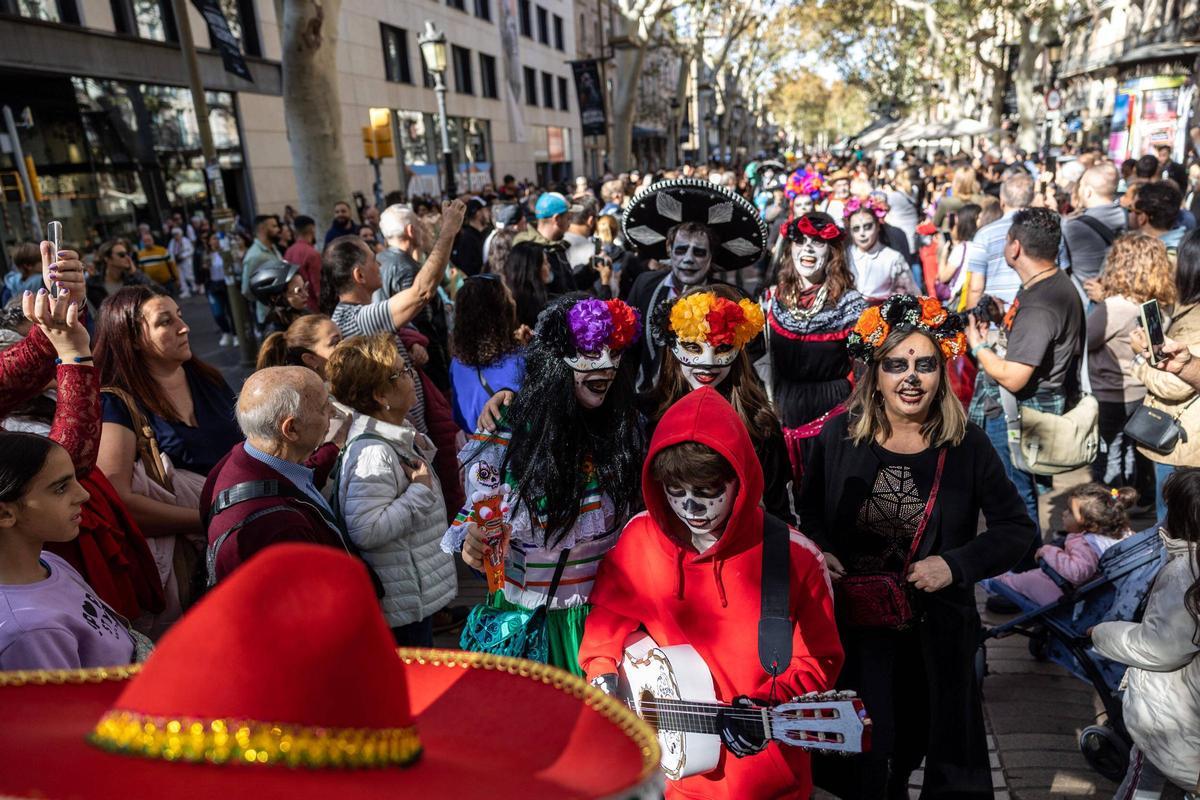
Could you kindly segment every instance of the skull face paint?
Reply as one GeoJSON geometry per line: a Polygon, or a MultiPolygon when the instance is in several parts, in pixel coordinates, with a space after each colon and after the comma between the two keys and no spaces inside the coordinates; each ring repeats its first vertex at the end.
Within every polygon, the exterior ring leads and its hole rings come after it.
{"type": "Polygon", "coordinates": [[[708,236],[703,232],[680,230],[675,237],[669,255],[668,260],[676,286],[683,288],[701,284],[706,280],[713,259],[708,236]]]}
{"type": "Polygon", "coordinates": [[[574,391],[577,401],[583,408],[591,410],[598,408],[602,405],[616,375],[621,359],[621,353],[612,354],[606,346],[598,355],[578,354],[573,358],[564,359],[574,370],[574,391]]]}
{"type": "Polygon", "coordinates": [[[722,531],[731,513],[736,494],[737,481],[733,480],[715,487],[695,487],[685,484],[676,486],[666,485],[664,489],[669,506],[693,536],[709,536],[722,531]]]}
{"type": "Polygon", "coordinates": [[[791,256],[793,265],[803,287],[818,285],[824,282],[825,270],[828,260],[830,246],[827,241],[812,236],[804,235],[802,241],[791,241],[791,256]]]}
{"type": "Polygon", "coordinates": [[[793,216],[797,218],[811,212],[815,209],[815,203],[812,197],[807,194],[802,193],[793,198],[792,207],[793,216]]]}
{"type": "Polygon", "coordinates": [[[879,391],[889,415],[894,419],[924,420],[937,394],[941,378],[941,364],[934,344],[926,335],[915,333],[905,339],[879,360],[877,378],[879,391]]]}
{"type": "Polygon", "coordinates": [[[703,386],[717,386],[730,374],[733,364],[740,351],[731,344],[712,345],[706,342],[690,342],[677,340],[672,346],[671,352],[680,364],[682,372],[690,388],[694,390],[703,386]]]}
{"type": "Polygon", "coordinates": [[[872,250],[879,240],[880,234],[880,225],[873,213],[863,211],[854,213],[847,223],[851,238],[855,246],[864,252],[872,250]]]}

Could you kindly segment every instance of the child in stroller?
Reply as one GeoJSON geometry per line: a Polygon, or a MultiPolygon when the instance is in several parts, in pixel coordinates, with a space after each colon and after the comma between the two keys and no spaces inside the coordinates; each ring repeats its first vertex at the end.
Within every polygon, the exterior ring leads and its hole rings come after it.
{"type": "MultiPolygon", "coordinates": [[[[1047,604],[1039,604],[1004,583],[992,579],[985,588],[1017,603],[1022,612],[1006,622],[983,630],[982,641],[1018,634],[1030,638],[1029,650],[1036,659],[1055,662],[1094,688],[1102,702],[1107,718],[1104,723],[1085,726],[1078,739],[1084,759],[1099,773],[1118,783],[1125,776],[1132,741],[1124,726],[1120,687],[1126,666],[1101,656],[1092,647],[1088,632],[1101,621],[1140,619],[1150,588],[1167,555],[1156,527],[1126,537],[1108,547],[1099,558],[1094,575],[1076,586],[1061,576],[1043,560],[1040,569],[1062,594],[1047,604]]],[[[986,672],[985,651],[981,645],[978,668],[981,676],[986,672]]]]}
{"type": "MultiPolygon", "coordinates": [[[[1128,510],[1138,499],[1138,492],[1131,488],[1111,489],[1099,483],[1089,483],[1072,488],[1067,495],[1068,505],[1063,514],[1063,529],[1067,536],[1063,546],[1051,544],[1040,547],[1035,556],[1072,585],[1079,586],[1093,577],[1096,573],[1100,558],[1110,547],[1130,534],[1128,510]]],[[[1041,568],[1017,573],[1010,572],[984,582],[984,589],[995,592],[991,587],[997,582],[1007,586],[1039,606],[1050,604],[1063,595],[1063,589],[1041,568]]]]}

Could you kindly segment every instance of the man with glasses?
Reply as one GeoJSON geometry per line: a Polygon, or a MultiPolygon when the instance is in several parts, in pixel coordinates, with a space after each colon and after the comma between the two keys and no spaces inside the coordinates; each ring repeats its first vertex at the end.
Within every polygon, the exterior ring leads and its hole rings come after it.
{"type": "Polygon", "coordinates": [[[94,273],[86,278],[86,288],[87,300],[94,314],[105,299],[110,295],[127,286],[152,285],[152,281],[136,267],[128,244],[123,240],[109,240],[100,246],[96,254],[94,263],[95,267],[94,273]]]}

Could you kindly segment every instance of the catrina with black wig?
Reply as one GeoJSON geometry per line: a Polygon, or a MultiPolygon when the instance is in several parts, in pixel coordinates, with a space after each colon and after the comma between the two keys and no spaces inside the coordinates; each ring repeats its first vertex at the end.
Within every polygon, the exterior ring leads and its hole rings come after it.
{"type": "Polygon", "coordinates": [[[531,611],[547,604],[548,662],[582,676],[576,657],[594,576],[605,553],[615,544],[619,531],[640,502],[640,476],[646,443],[635,405],[631,363],[622,366],[622,357],[641,332],[639,314],[625,303],[573,294],[558,298],[540,313],[533,340],[526,353],[524,381],[495,432],[476,431],[458,457],[467,470],[467,503],[452,522],[441,543],[446,552],[460,551],[471,566],[482,535],[470,516],[473,500],[498,493],[501,481],[508,487],[504,515],[508,536],[505,558],[505,588],[472,612],[463,633],[463,648],[501,653],[512,632],[494,624],[495,611],[531,611]],[[547,595],[563,550],[570,551],[553,598],[547,595]]]}

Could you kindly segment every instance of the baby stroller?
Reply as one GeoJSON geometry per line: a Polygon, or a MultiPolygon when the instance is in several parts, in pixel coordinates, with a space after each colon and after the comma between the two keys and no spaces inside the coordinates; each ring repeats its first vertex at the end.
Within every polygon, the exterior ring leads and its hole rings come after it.
{"type": "Polygon", "coordinates": [[[1082,680],[1092,685],[1102,700],[1107,716],[1105,724],[1090,725],[1080,733],[1079,745],[1084,757],[1092,768],[1111,780],[1119,782],[1125,774],[1132,743],[1123,723],[1122,705],[1119,689],[1126,667],[1102,657],[1093,651],[1087,631],[1102,621],[1136,621],[1141,615],[1155,577],[1166,560],[1166,551],[1155,527],[1127,537],[1104,552],[1100,559],[1096,575],[1082,586],[1074,587],[1049,566],[1039,561],[1041,568],[1065,593],[1055,602],[1040,607],[1008,586],[993,580],[984,583],[986,589],[1017,604],[1021,611],[1015,618],[984,631],[980,651],[987,640],[1017,634],[1029,637],[1029,651],[1036,659],[1057,663],[1082,680]]]}

